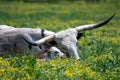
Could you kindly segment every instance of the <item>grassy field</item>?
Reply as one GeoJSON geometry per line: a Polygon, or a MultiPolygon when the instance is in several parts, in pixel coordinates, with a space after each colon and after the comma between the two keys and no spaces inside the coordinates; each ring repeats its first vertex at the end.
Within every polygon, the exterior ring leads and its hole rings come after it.
{"type": "Polygon", "coordinates": [[[0,57],[0,80],[119,80],[120,78],[120,8],[120,1],[118,0],[108,0],[105,2],[93,3],[91,2],[87,3],[83,1],[79,2],[79,1],[75,2],[71,2],[47,3],[35,3],[13,2],[0,2],[0,24],[4,24],[17,27],[24,27],[39,28],[43,28],[49,30],[51,30],[57,32],[61,30],[67,29],[71,27],[75,27],[80,25],[96,23],[100,22],[108,18],[113,14],[116,13],[116,14],[112,21],[103,27],[94,30],[88,31],[86,31],[84,36],[79,40],[78,41],[78,50],[79,54],[81,57],[81,59],[77,61],[73,59],[62,59],[56,58],[56,59],[45,62],[40,62],[42,61],[37,60],[33,57],[26,55],[20,56],[12,56],[8,58],[4,58],[0,57]]]}

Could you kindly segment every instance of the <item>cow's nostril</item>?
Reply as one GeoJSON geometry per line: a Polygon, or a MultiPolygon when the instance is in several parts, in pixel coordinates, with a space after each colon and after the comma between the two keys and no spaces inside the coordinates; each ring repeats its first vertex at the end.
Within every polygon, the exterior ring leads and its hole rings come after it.
{"type": "Polygon", "coordinates": [[[64,53],[62,57],[61,55],[61,58],[66,58],[66,55],[64,53]]]}

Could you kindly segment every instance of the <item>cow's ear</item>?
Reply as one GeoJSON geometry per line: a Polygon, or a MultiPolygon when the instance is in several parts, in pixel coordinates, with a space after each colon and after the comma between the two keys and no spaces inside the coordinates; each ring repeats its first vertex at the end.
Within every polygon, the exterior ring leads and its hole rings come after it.
{"type": "Polygon", "coordinates": [[[78,32],[77,37],[75,38],[79,39],[83,36],[83,32],[78,32]]]}

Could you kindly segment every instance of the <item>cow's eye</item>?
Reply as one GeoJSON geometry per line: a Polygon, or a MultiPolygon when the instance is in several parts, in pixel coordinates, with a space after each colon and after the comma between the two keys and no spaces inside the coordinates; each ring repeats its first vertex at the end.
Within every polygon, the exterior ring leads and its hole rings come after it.
{"type": "Polygon", "coordinates": [[[28,47],[31,51],[32,47],[30,44],[28,47]]]}
{"type": "Polygon", "coordinates": [[[56,54],[59,52],[55,51],[55,55],[56,54]]]}
{"type": "Polygon", "coordinates": [[[43,47],[39,46],[40,49],[43,49],[41,48],[43,47]]]}

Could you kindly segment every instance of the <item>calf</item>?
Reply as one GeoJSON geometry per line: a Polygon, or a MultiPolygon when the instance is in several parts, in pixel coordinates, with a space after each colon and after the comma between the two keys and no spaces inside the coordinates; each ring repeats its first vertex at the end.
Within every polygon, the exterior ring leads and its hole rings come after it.
{"type": "Polygon", "coordinates": [[[44,60],[45,61],[50,59],[54,59],[56,55],[57,56],[60,57],[64,56],[64,52],[63,54],[59,49],[55,47],[51,47],[50,49],[45,49],[43,53],[39,55],[37,55],[37,59],[44,60]]]}

